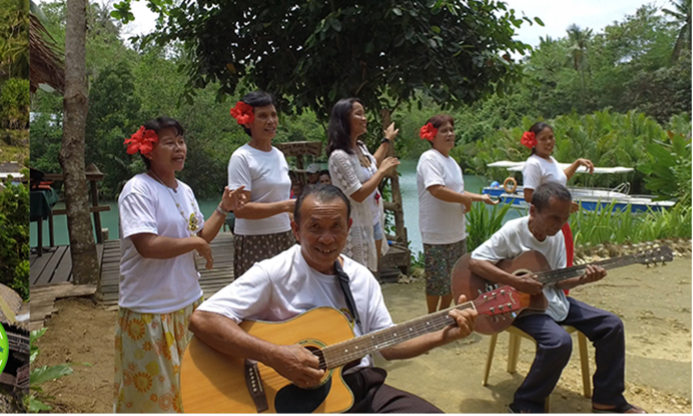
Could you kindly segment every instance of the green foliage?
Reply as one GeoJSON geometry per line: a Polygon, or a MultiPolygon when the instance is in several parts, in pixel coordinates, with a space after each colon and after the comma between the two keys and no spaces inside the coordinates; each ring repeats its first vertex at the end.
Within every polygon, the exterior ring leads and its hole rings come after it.
{"type": "Polygon", "coordinates": [[[614,203],[598,211],[591,211],[581,210],[571,216],[570,222],[576,245],[587,244],[594,245],[608,242],[613,244],[636,243],[665,238],[677,237],[690,239],[692,226],[691,215],[691,206],[679,204],[668,210],[657,211],[635,214],[630,212],[630,207],[624,212],[612,212],[614,203]]]}
{"type": "Polygon", "coordinates": [[[677,198],[680,205],[691,206],[691,133],[690,126],[686,136],[682,133],[676,133],[668,130],[664,141],[656,141],[647,145],[646,148],[650,161],[638,166],[638,170],[645,174],[646,188],[656,194],[662,199],[677,198]]]}
{"type": "Polygon", "coordinates": [[[471,211],[466,214],[468,235],[467,242],[467,251],[470,252],[487,240],[497,231],[502,227],[504,216],[514,207],[510,204],[500,204],[489,207],[485,204],[481,203],[474,203],[472,207],[471,211]]]}
{"type": "MultiPolygon", "coordinates": [[[[605,110],[582,116],[575,114],[560,116],[548,121],[553,128],[556,138],[554,156],[559,162],[571,163],[578,158],[588,158],[597,166],[613,166],[638,167],[651,160],[648,154],[649,146],[657,141],[668,141],[667,131],[654,120],[642,113],[630,112],[626,114],[616,114],[605,110]]],[[[536,120],[525,117],[517,128],[494,130],[483,140],[472,142],[454,149],[451,154],[467,169],[479,174],[501,180],[508,175],[507,171],[486,167],[488,163],[499,160],[523,161],[529,157],[529,150],[519,143],[521,136],[536,120]]],[[[615,175],[595,175],[577,174],[571,181],[584,186],[613,188],[623,182],[631,182],[631,192],[637,194],[645,194],[645,173],[641,168],[631,173],[615,175]]],[[[689,120],[686,114],[673,119],[676,129],[688,129],[676,133],[690,136],[690,120],[687,126],[683,120],[689,120]]],[[[522,178],[519,172],[515,177],[522,178]]],[[[690,161],[690,147],[688,157],[690,161]]]]}
{"type": "Polygon", "coordinates": [[[30,102],[29,91],[29,79],[10,78],[2,87],[0,94],[0,122],[4,128],[15,129],[23,129],[28,127],[29,123],[29,106],[30,102]]]}
{"type": "Polygon", "coordinates": [[[29,29],[29,0],[0,0],[0,80],[10,77],[16,77],[24,79],[29,79],[29,41],[28,37],[29,29]]]}
{"type": "Polygon", "coordinates": [[[22,295],[23,299],[27,300],[29,295],[29,274],[28,270],[29,248],[29,193],[27,187],[23,185],[13,185],[9,181],[5,182],[5,189],[0,192],[0,282],[12,288],[22,295]]]}
{"type": "MultiPolygon", "coordinates": [[[[240,80],[245,79],[262,89],[272,91],[283,99],[283,111],[312,109],[320,119],[325,119],[332,104],[342,97],[359,96],[368,110],[395,109],[398,103],[413,99],[416,92],[421,91],[441,105],[451,106],[464,102],[472,102],[485,94],[506,89],[519,75],[519,65],[507,55],[513,52],[524,53],[530,46],[513,39],[515,29],[525,22],[533,24],[531,19],[518,16],[502,2],[415,1],[399,0],[384,5],[378,2],[353,0],[336,3],[308,1],[263,0],[252,2],[226,1],[172,5],[161,12],[161,18],[166,20],[159,30],[145,39],[163,45],[172,42],[195,46],[186,48],[187,59],[181,62],[188,76],[188,93],[218,81],[218,100],[233,95],[240,80]]],[[[130,20],[129,0],[117,4],[115,16],[130,20]]],[[[171,3],[159,2],[158,8],[171,3]]]]}
{"type": "MultiPolygon", "coordinates": [[[[46,382],[56,380],[73,373],[72,366],[78,364],[60,364],[51,366],[45,365],[38,368],[34,367],[34,362],[39,355],[40,349],[36,343],[38,339],[45,334],[47,327],[40,330],[30,332],[30,363],[31,367],[30,378],[30,394],[25,397],[25,405],[30,413],[37,413],[40,411],[48,411],[52,407],[42,402],[45,400],[52,398],[44,394],[41,386],[46,382]]],[[[91,366],[87,363],[81,364],[91,366]]]]}

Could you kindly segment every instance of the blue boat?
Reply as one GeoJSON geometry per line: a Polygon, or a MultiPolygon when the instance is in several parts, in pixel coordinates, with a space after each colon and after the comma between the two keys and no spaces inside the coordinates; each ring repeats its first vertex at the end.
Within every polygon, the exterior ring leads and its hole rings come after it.
{"type": "MultiPolygon", "coordinates": [[[[589,211],[597,211],[612,206],[612,211],[625,211],[629,209],[633,212],[658,211],[672,207],[676,201],[666,200],[656,201],[654,195],[629,195],[630,184],[626,182],[613,189],[597,188],[569,187],[574,200],[580,204],[582,209],[589,211]]],[[[490,186],[484,187],[482,193],[498,198],[504,203],[514,205],[520,208],[528,208],[529,204],[524,199],[523,186],[518,186],[514,189],[507,189],[501,184],[495,182],[490,186]]],[[[498,161],[487,166],[505,168],[509,171],[522,171],[525,162],[498,161]]],[[[594,167],[594,174],[612,174],[629,172],[634,169],[621,167],[608,168],[594,167]]],[[[587,172],[586,168],[581,166],[577,172],[587,172]]],[[[569,165],[559,164],[563,170],[569,165]]]]}

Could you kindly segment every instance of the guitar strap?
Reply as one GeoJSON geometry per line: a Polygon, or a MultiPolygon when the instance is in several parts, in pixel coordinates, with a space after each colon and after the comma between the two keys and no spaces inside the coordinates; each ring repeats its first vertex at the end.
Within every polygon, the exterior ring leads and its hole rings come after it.
{"type": "Polygon", "coordinates": [[[360,319],[353,297],[349,284],[349,277],[344,271],[340,263],[337,259],[334,264],[335,269],[339,280],[340,286],[344,294],[347,305],[348,308],[354,318],[356,324],[362,329],[360,319]]]}

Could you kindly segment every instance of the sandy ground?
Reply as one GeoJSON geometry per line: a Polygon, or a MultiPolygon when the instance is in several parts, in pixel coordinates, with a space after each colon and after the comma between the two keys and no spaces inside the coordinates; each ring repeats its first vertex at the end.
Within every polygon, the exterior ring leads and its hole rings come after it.
{"type": "MultiPolygon", "coordinates": [[[[627,341],[626,399],[654,413],[691,413],[691,259],[677,259],[664,267],[652,268],[636,265],[614,270],[602,282],[572,290],[572,296],[619,315],[625,321],[627,341]]],[[[480,385],[488,349],[488,337],[476,334],[408,361],[388,362],[377,358],[377,364],[389,370],[388,384],[418,394],[449,413],[505,413],[514,391],[521,383],[534,356],[534,347],[528,340],[523,341],[516,374],[507,374],[507,334],[499,336],[488,386],[480,385]]],[[[56,412],[112,412],[113,356],[113,336],[116,312],[108,311],[86,299],[71,299],[58,302],[59,312],[48,323],[49,329],[39,343],[41,350],[36,365],[53,364],[62,362],[91,363],[91,367],[75,366],[73,375],[46,384],[43,389],[56,399],[51,401],[56,412]]],[[[590,411],[590,400],[583,397],[578,353],[575,347],[572,358],[552,396],[552,413],[577,413],[590,411]]],[[[395,322],[401,322],[426,313],[423,282],[417,281],[410,284],[383,284],[384,297],[395,322]]],[[[590,345],[590,353],[593,358],[594,350],[590,345]]]]}

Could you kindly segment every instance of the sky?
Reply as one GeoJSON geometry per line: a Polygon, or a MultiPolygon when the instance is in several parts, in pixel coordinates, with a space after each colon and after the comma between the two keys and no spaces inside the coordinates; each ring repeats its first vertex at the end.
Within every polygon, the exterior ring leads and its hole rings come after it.
{"type": "MultiPolygon", "coordinates": [[[[517,32],[517,39],[534,46],[538,45],[540,36],[549,36],[553,38],[565,37],[567,27],[574,23],[583,28],[593,28],[593,33],[597,33],[606,26],[614,22],[623,20],[625,15],[634,13],[642,4],[651,3],[658,7],[669,5],[669,0],[516,0],[505,0],[509,7],[516,10],[516,15],[521,16],[523,11],[530,18],[538,17],[544,22],[545,26],[523,24],[517,32]]],[[[155,27],[154,20],[156,16],[146,8],[146,0],[132,1],[132,9],[136,19],[135,21],[125,26],[124,31],[128,36],[150,33],[155,27]]]]}

